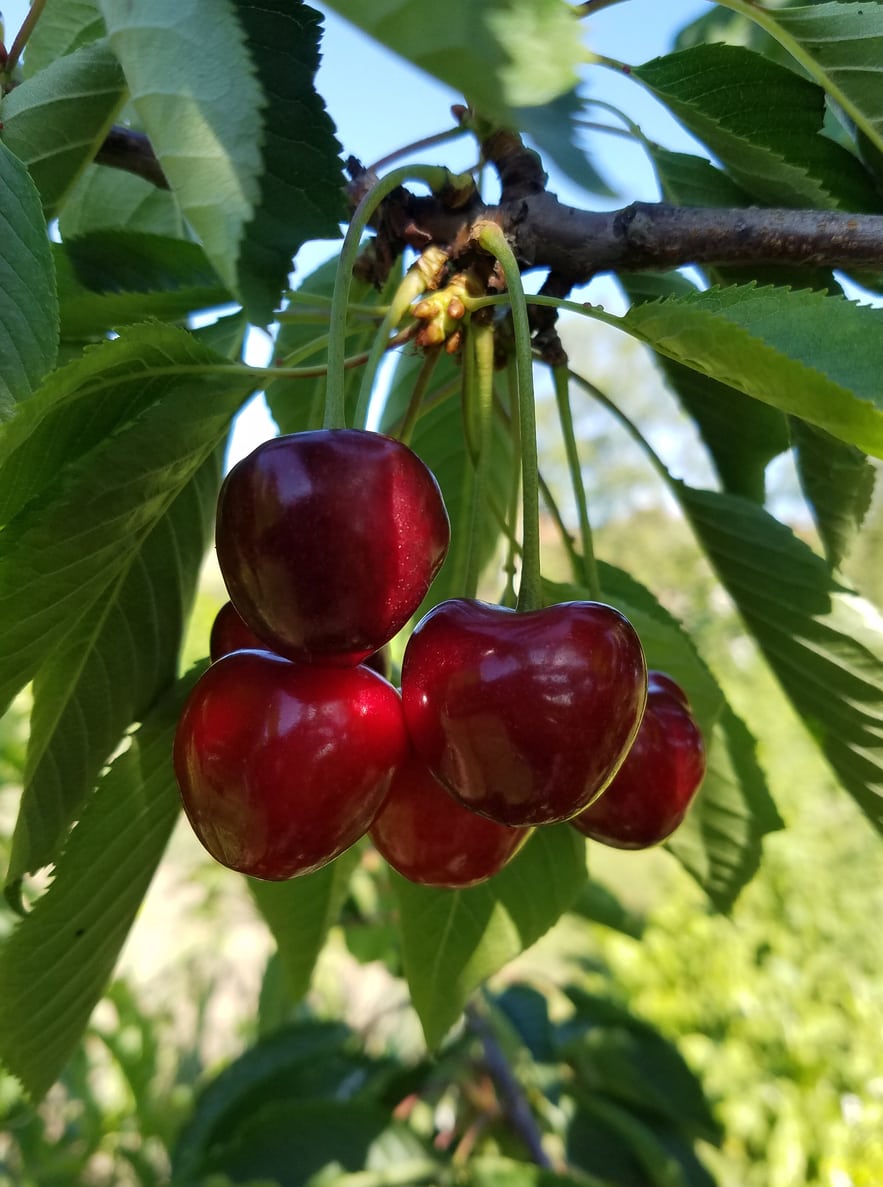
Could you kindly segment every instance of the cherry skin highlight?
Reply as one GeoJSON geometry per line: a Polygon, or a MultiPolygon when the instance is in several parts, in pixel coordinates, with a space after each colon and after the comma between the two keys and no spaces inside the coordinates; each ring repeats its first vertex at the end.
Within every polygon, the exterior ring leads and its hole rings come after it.
{"type": "Polygon", "coordinates": [[[390,684],[365,667],[341,669],[299,665],[265,651],[238,651],[221,658],[206,671],[194,687],[179,721],[174,748],[174,765],[185,811],[199,840],[218,862],[245,874],[276,881],[317,870],[344,851],[368,830],[387,792],[393,772],[408,751],[399,694],[390,684]]]}
{"type": "Polygon", "coordinates": [[[398,873],[414,883],[447,888],[465,888],[485,881],[500,871],[529,839],[532,829],[510,827],[494,822],[465,808],[435,778],[418,755],[412,753],[395,773],[387,796],[370,829],[371,839],[382,856],[398,873]]]}
{"type": "Polygon", "coordinates": [[[644,710],[647,684],[646,666],[639,638],[628,620],[612,607],[592,602],[569,602],[522,614],[474,600],[454,599],[435,606],[416,627],[404,654],[401,695],[411,743],[435,775],[466,807],[500,823],[516,826],[537,825],[570,819],[597,797],[618,769],[634,739],[644,710]]]}
{"type": "Polygon", "coordinates": [[[613,847],[625,849],[642,849],[658,844],[670,836],[682,821],[704,778],[706,758],[702,734],[692,715],[687,697],[668,675],[650,672],[647,707],[636,740],[617,774],[600,797],[570,823],[587,837],[613,847]]]}
{"type": "Polygon", "coordinates": [[[409,448],[382,434],[345,429],[298,433],[269,440],[239,462],[226,477],[219,496],[216,529],[217,558],[231,599],[248,626],[276,652],[299,661],[352,666],[380,649],[401,629],[421,603],[447,552],[450,528],[442,497],[433,474],[409,448]]]}

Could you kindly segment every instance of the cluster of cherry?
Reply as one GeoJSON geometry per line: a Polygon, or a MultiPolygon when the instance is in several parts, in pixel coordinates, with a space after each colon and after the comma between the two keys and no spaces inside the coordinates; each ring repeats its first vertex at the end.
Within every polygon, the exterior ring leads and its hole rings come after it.
{"type": "Polygon", "coordinates": [[[435,477],[417,456],[400,442],[376,433],[333,428],[276,438],[260,446],[227,474],[218,503],[217,556],[231,599],[214,621],[210,666],[194,687],[179,722],[173,760],[185,810],[200,841],[218,862],[250,875],[275,881],[318,870],[368,832],[378,850],[404,877],[426,884],[464,888],[494,875],[518,852],[536,826],[565,820],[592,838],[617,847],[642,848],[665,839],[681,821],[704,775],[704,744],[684,693],[667,675],[648,671],[638,636],[624,615],[601,602],[570,602],[522,613],[470,599],[452,599],[435,606],[414,629],[404,653],[400,694],[388,679],[387,643],[405,625],[426,594],[449,548],[449,521],[435,477]]]}

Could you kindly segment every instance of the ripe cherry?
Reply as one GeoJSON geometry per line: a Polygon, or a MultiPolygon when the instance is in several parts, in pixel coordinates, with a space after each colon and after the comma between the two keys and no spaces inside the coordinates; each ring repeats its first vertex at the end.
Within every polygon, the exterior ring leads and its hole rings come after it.
{"type": "Polygon", "coordinates": [[[421,758],[413,753],[396,771],[387,796],[370,830],[371,840],[386,861],[404,877],[415,883],[448,888],[464,888],[483,882],[501,870],[530,837],[531,829],[510,827],[490,820],[465,808],[436,780],[421,758]]]}
{"type": "Polygon", "coordinates": [[[570,819],[597,797],[618,769],[637,732],[646,699],[646,666],[639,638],[626,618],[610,606],[591,602],[570,602],[523,614],[477,601],[456,599],[439,604],[424,617],[408,642],[403,662],[402,695],[408,732],[416,749],[433,772],[465,806],[503,824],[526,826],[570,819]]]}
{"type": "Polygon", "coordinates": [[[617,774],[602,795],[570,823],[589,838],[617,848],[642,849],[666,840],[682,821],[702,781],[705,771],[705,750],[701,732],[691,713],[688,700],[682,689],[667,675],[653,671],[649,674],[648,703],[637,738],[617,774]]]}
{"type": "Polygon", "coordinates": [[[387,792],[393,772],[408,750],[399,694],[389,683],[363,666],[345,669],[298,665],[265,651],[238,651],[221,658],[206,671],[193,689],[180,719],[175,740],[174,764],[184,807],[198,838],[215,859],[235,870],[264,879],[279,880],[315,871],[345,850],[367,831],[387,792]]]}
{"type": "Polygon", "coordinates": [[[222,605],[215,618],[211,629],[209,649],[211,662],[215,662],[225,655],[238,650],[268,650],[267,645],[257,637],[244,621],[232,603],[228,601],[222,605]]]}
{"type": "Polygon", "coordinates": [[[303,662],[352,665],[378,650],[398,632],[421,603],[447,552],[450,528],[441,493],[431,472],[411,450],[388,436],[338,428],[278,437],[261,445],[229,471],[219,495],[216,535],[218,561],[232,601],[251,629],[278,653],[303,662]]]}

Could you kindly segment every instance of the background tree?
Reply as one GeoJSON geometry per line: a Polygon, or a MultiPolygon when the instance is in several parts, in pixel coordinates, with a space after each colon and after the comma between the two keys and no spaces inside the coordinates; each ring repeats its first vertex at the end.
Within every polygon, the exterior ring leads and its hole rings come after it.
{"type": "MultiPolygon", "coordinates": [[[[879,595],[879,507],[872,508],[876,459],[883,449],[881,312],[842,294],[856,284],[876,294],[883,274],[883,3],[715,4],[652,62],[612,62],[589,50],[592,16],[611,0],[331,6],[369,35],[463,94],[453,125],[374,168],[348,158],[314,84],[323,23],[309,6],[291,1],[36,2],[3,56],[0,211],[0,690],[5,781],[21,787],[8,845],[6,936],[0,949],[0,1056],[17,1133],[8,1161],[21,1182],[75,1182],[100,1173],[111,1127],[95,1070],[122,1072],[134,1101],[138,1133],[116,1132],[108,1181],[367,1184],[723,1183],[764,1158],[765,1183],[831,1181],[858,1168],[873,1180],[883,1155],[830,1118],[851,1094],[870,1134],[877,1116],[854,1085],[872,1078],[853,1065],[803,1113],[790,1087],[826,1063],[746,1024],[743,1035],[767,1071],[743,1068],[723,1022],[725,987],[701,1018],[661,1006],[673,980],[704,978],[683,920],[730,911],[771,850],[753,901],[757,919],[784,914],[782,885],[806,867],[764,840],[784,825],[806,828],[795,785],[820,788],[808,818],[824,833],[856,810],[878,832],[881,816],[881,616],[862,594],[879,595]],[[502,873],[460,891],[412,884],[387,869],[366,840],[309,876],[272,884],[250,879],[248,889],[275,945],[250,1036],[259,1040],[215,1078],[200,1067],[198,1009],[210,990],[191,984],[196,1018],[172,1066],[124,982],[104,994],[181,810],[170,755],[179,713],[204,661],[219,588],[198,595],[232,419],[257,390],[283,434],[346,422],[404,435],[437,476],[451,517],[452,547],[422,611],[447,598],[604,600],[627,614],[649,663],[685,688],[708,743],[708,770],[698,800],[667,846],[697,888],[686,889],[653,854],[619,860],[590,845],[591,868],[633,882],[639,862],[682,924],[649,934],[587,866],[586,840],[566,823],[540,828],[502,873]],[[604,191],[582,125],[610,124],[641,146],[658,177],[662,201],[612,211],[562,203],[546,186],[552,162],[589,194],[604,191]],[[358,1033],[301,1005],[322,951],[352,973],[340,945],[364,961],[380,958],[401,1031],[358,1033]],[[648,138],[603,97],[611,70],[656,96],[709,155],[674,153],[648,138]],[[765,1074],[783,1105],[746,1123],[720,1081],[765,1074]],[[291,263],[306,243],[335,236],[357,206],[341,256],[289,287],[291,263]],[[717,1112],[681,1053],[629,1007],[634,996],[676,1033],[705,1029],[706,1044],[685,1042],[717,1112]],[[273,334],[273,365],[242,361],[250,326],[273,334]],[[593,278],[611,272],[624,298],[620,313],[593,303],[593,278]],[[48,1092],[62,1093],[62,1143],[34,1111],[48,1092]],[[766,481],[789,458],[799,480],[788,505],[766,481]],[[438,166],[448,140],[468,142],[475,169],[438,166]],[[655,352],[657,371],[635,386],[635,343],[655,352]],[[533,439],[533,360],[542,430],[538,467],[533,439]],[[609,364],[597,356],[602,333],[623,337],[609,364]]],[[[797,976],[808,951],[861,948],[862,909],[812,920],[805,947],[757,941],[729,952],[728,969],[797,976]]],[[[865,831],[843,845],[842,868],[872,872],[879,858],[865,831]]],[[[819,965],[818,996],[842,1003],[848,989],[819,965]]],[[[228,888],[242,880],[221,871],[199,876],[228,888]]],[[[860,1003],[846,1030],[873,1028],[860,1003]]]]}

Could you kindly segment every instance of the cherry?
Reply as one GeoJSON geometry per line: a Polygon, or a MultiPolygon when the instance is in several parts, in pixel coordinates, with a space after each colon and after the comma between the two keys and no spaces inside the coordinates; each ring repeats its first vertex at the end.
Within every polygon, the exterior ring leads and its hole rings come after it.
{"type": "Polygon", "coordinates": [[[209,654],[213,663],[219,660],[222,656],[238,650],[268,650],[267,645],[254,634],[244,621],[232,603],[228,601],[222,605],[215,618],[210,633],[209,654]]]}
{"type": "Polygon", "coordinates": [[[501,870],[529,838],[532,830],[499,824],[469,810],[451,796],[435,778],[420,757],[413,753],[395,772],[388,794],[370,829],[370,836],[376,848],[391,866],[412,882],[439,887],[464,888],[483,882],[501,870]]]}
{"type": "Polygon", "coordinates": [[[612,607],[592,602],[572,602],[524,613],[472,600],[455,599],[437,605],[421,620],[409,641],[403,659],[402,692],[406,723],[413,745],[433,772],[465,806],[503,824],[522,826],[567,820],[583,809],[602,791],[617,770],[635,737],[646,700],[646,666],[639,638],[628,620],[612,607]]]}
{"type": "Polygon", "coordinates": [[[238,651],[222,657],[205,672],[194,688],[178,723],[173,762],[185,810],[199,840],[216,860],[237,871],[264,879],[279,880],[315,871],[345,850],[367,831],[387,792],[393,771],[408,750],[399,694],[390,684],[364,666],[346,669],[299,665],[265,651],[238,651]]]}
{"type": "Polygon", "coordinates": [[[682,689],[667,674],[651,671],[649,675],[648,700],[644,717],[635,742],[617,774],[602,795],[570,823],[585,836],[610,846],[626,849],[643,849],[665,840],[682,821],[702,781],[705,771],[705,750],[701,732],[691,713],[688,700],[682,689]]]}
{"type": "Polygon", "coordinates": [[[369,432],[336,428],[272,438],[239,462],[226,477],[219,496],[216,533],[217,556],[232,601],[251,629],[278,653],[300,661],[352,666],[379,649],[399,631],[422,601],[445,556],[449,541],[449,522],[440,491],[432,474],[412,450],[392,438],[369,432]]]}

